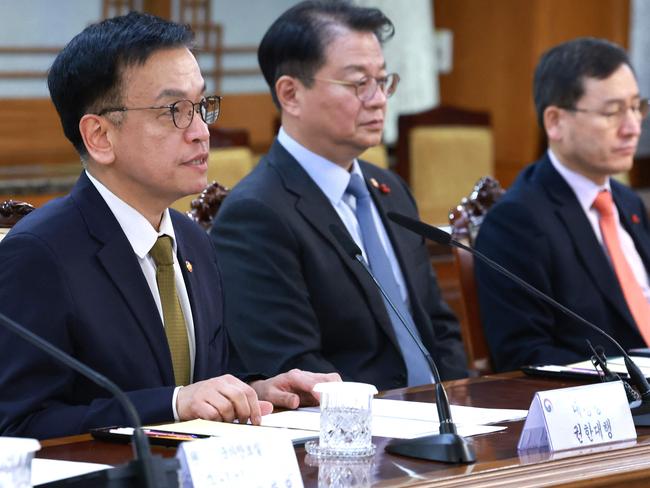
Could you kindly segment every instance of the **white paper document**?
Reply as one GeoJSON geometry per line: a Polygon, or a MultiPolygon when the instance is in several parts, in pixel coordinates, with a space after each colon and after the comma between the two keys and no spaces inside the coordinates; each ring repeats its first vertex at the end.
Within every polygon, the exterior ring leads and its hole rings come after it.
{"type": "MultiPolygon", "coordinates": [[[[372,426],[372,436],[407,439],[439,433],[439,423],[435,421],[425,421],[400,418],[375,416],[373,413],[372,426]]],[[[288,411],[267,415],[262,418],[262,425],[270,427],[282,427],[293,429],[309,430],[318,434],[320,427],[320,413],[312,411],[298,411],[288,411]]],[[[506,427],[471,425],[457,425],[458,433],[463,436],[469,436],[494,432],[504,430],[506,427]]]]}
{"type": "MultiPolygon", "coordinates": [[[[382,399],[373,399],[373,415],[418,420],[433,421],[438,422],[436,403],[432,403],[382,399]]],[[[456,424],[483,425],[523,419],[527,416],[527,410],[513,409],[502,409],[470,407],[457,405],[451,405],[451,411],[453,419],[456,424]]]]}
{"type": "MultiPolygon", "coordinates": [[[[372,436],[399,438],[407,439],[439,433],[439,426],[436,407],[435,403],[415,402],[381,399],[373,399],[372,436]]],[[[468,407],[451,405],[452,415],[461,436],[471,436],[504,430],[505,427],[489,426],[485,424],[523,419],[528,411],[508,409],[503,410],[468,407]]],[[[320,415],[317,407],[295,410],[268,415],[262,418],[262,425],[270,427],[280,427],[316,431],[320,429],[320,415]]]]}
{"type": "MultiPolygon", "coordinates": [[[[156,430],[179,433],[206,435],[218,437],[229,435],[238,435],[252,433],[268,433],[277,434],[279,429],[273,428],[269,426],[256,426],[196,419],[195,420],[162,425],[150,426],[156,430]]],[[[295,444],[302,442],[308,439],[313,439],[319,435],[311,430],[301,430],[298,428],[285,428],[280,430],[295,444]]]]}
{"type": "Polygon", "coordinates": [[[110,468],[113,466],[103,464],[89,463],[58,460],[35,458],[32,461],[31,481],[34,486],[64,479],[110,468]]]}
{"type": "MultiPolygon", "coordinates": [[[[607,366],[612,372],[627,375],[627,370],[623,358],[620,356],[617,357],[609,358],[607,360],[607,366]]],[[[639,367],[646,378],[650,378],[650,357],[632,356],[631,358],[635,364],[639,367]]],[[[588,360],[567,365],[567,367],[576,370],[583,370],[594,371],[595,368],[589,359],[588,360]]]]}

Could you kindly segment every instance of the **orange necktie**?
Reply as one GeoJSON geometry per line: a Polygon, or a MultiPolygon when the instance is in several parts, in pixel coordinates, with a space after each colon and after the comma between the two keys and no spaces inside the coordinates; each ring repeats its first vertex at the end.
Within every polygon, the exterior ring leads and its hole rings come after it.
{"type": "Polygon", "coordinates": [[[647,345],[650,345],[650,304],[644,295],[641,287],[636,279],[630,266],[624,255],[620,244],[616,222],[614,215],[614,205],[610,191],[601,191],[596,198],[592,206],[601,215],[599,220],[601,232],[615,272],[617,276],[630,311],[647,345]]]}

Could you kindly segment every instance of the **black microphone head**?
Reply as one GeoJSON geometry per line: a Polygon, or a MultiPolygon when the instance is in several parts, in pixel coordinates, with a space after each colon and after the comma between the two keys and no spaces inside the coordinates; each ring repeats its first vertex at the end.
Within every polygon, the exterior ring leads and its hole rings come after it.
{"type": "Polygon", "coordinates": [[[387,217],[399,225],[417,234],[440,244],[449,246],[453,244],[452,241],[451,235],[444,231],[436,227],[432,226],[398,213],[392,212],[388,212],[387,217]]]}
{"type": "Polygon", "coordinates": [[[330,231],[336,240],[341,246],[344,250],[352,259],[356,259],[357,255],[363,255],[360,249],[351,237],[350,237],[342,230],[340,226],[332,223],[329,227],[330,231]]]}

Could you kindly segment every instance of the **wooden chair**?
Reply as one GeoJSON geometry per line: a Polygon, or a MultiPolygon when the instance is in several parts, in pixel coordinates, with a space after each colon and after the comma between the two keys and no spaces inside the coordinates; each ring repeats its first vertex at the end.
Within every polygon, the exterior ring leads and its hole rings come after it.
{"type": "Polygon", "coordinates": [[[370,162],[384,169],[389,169],[389,159],[387,149],[384,144],[379,144],[379,145],[370,147],[359,156],[359,159],[370,162]]]}
{"type": "MultiPolygon", "coordinates": [[[[218,180],[224,187],[231,188],[252,170],[256,163],[256,157],[249,146],[249,136],[247,130],[215,127],[209,126],[211,149],[209,153],[207,178],[208,182],[218,180]]],[[[184,213],[191,209],[191,203],[200,195],[192,195],[181,198],[171,206],[177,210],[184,213]]]]}
{"type": "MultiPolygon", "coordinates": [[[[490,355],[480,318],[480,312],[474,272],[474,257],[466,251],[457,248],[453,248],[454,259],[460,283],[463,313],[461,319],[461,330],[470,369],[482,374],[492,372],[490,355]]],[[[452,230],[452,237],[468,245],[473,247],[480,226],[488,210],[505,193],[498,181],[489,176],[482,178],[477,182],[469,196],[462,199],[459,205],[449,211],[449,220],[452,230]]]]}
{"type": "Polygon", "coordinates": [[[460,200],[470,186],[482,176],[493,174],[494,162],[493,138],[489,114],[464,110],[454,107],[442,106],[430,110],[414,114],[400,116],[398,120],[399,133],[396,149],[396,172],[409,183],[419,207],[421,219],[438,225],[447,222],[447,210],[460,200]]]}
{"type": "Polygon", "coordinates": [[[19,201],[9,200],[0,202],[0,239],[1,241],[11,228],[21,219],[35,209],[35,207],[28,203],[19,201]]]}
{"type": "Polygon", "coordinates": [[[229,147],[250,147],[250,138],[247,129],[227,128],[213,125],[208,127],[210,134],[210,145],[211,149],[229,147]]]}
{"type": "Polygon", "coordinates": [[[214,181],[206,187],[198,197],[191,202],[191,209],[186,215],[207,231],[211,230],[213,220],[219,209],[223,201],[229,193],[229,189],[214,181]]]}

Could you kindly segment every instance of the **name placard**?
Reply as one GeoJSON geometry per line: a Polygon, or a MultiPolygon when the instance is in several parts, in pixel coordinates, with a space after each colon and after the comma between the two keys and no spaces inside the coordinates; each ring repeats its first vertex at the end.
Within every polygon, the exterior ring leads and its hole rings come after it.
{"type": "Polygon", "coordinates": [[[208,488],[235,487],[302,488],[303,484],[291,439],[281,433],[273,434],[252,434],[217,437],[181,443],[176,454],[181,463],[180,476],[180,487],[185,488],[193,487],[208,488]]]}
{"type": "Polygon", "coordinates": [[[607,443],[636,439],[636,432],[625,392],[621,382],[608,382],[589,385],[537,392],[531,404],[518,445],[518,450],[537,448],[547,448],[552,451],[589,447],[607,443]]]}

